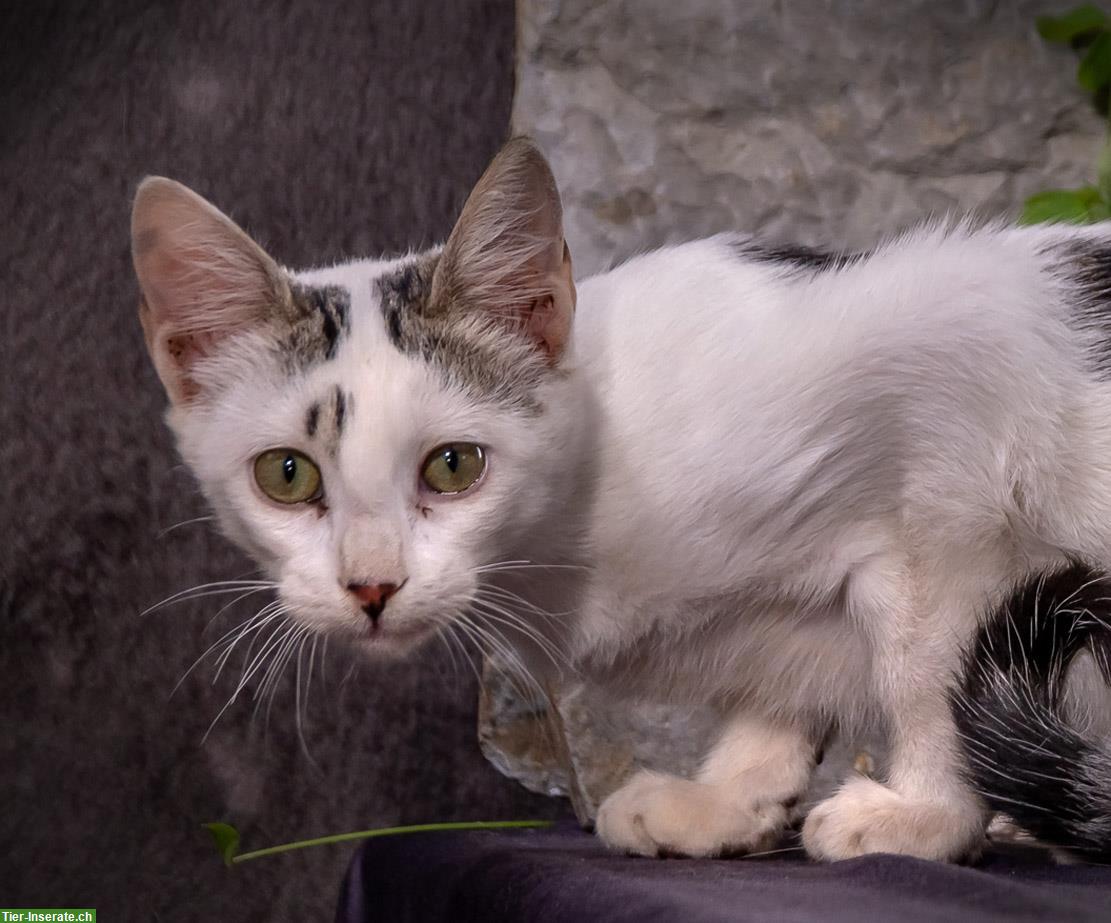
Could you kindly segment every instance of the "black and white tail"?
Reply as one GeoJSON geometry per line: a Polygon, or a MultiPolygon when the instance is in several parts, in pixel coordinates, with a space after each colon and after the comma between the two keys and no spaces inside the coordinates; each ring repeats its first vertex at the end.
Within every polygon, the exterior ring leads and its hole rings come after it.
{"type": "Polygon", "coordinates": [[[1111,578],[1081,564],[1036,578],[1014,592],[983,627],[965,659],[962,681],[950,700],[965,752],[970,780],[993,810],[1005,813],[1040,840],[1095,861],[1111,861],[1111,739],[1096,740],[1069,723],[1064,710],[1065,678],[1068,666],[1081,651],[1090,650],[1105,680],[1111,684],[1111,578]]]}

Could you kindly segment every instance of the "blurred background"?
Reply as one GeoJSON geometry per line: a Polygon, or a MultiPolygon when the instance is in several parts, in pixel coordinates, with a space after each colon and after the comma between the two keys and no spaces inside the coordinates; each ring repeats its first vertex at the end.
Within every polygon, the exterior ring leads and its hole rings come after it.
{"type": "Polygon", "coordinates": [[[9,5],[3,16],[3,232],[0,238],[3,291],[2,588],[0,592],[0,906],[96,906],[105,920],[329,920],[351,848],[316,849],[228,871],[198,825],[215,819],[234,822],[248,844],[261,845],[385,824],[439,820],[552,816],[563,805],[529,794],[488,767],[475,741],[475,682],[436,653],[406,666],[349,672],[341,652],[331,649],[326,678],[317,669],[300,746],[294,720],[293,676],[286,673],[267,723],[248,696],[228,709],[204,739],[240,675],[236,663],[214,685],[211,661],[196,668],[171,698],[173,687],[205,648],[252,608],[247,600],[208,625],[227,595],[139,614],[176,590],[251,573],[254,566],[213,532],[189,473],[180,466],[161,418],[165,400],[144,350],[129,252],[129,200],[144,174],[163,174],[184,181],[234,216],[282,262],[301,266],[428,245],[446,235],[470,187],[507,134],[513,86],[514,8],[507,0],[455,0],[446,3],[250,2],[217,4],[83,3],[9,5]]]}
{"type": "Polygon", "coordinates": [[[0,147],[3,179],[0,505],[0,906],[95,906],[110,920],[328,920],[350,849],[315,849],[226,871],[198,826],[213,819],[235,822],[250,847],[378,825],[443,820],[565,816],[566,803],[529,794],[485,763],[475,740],[476,681],[435,651],[405,666],[356,669],[336,650],[315,682],[298,739],[292,675],[281,682],[269,720],[242,697],[210,729],[238,679],[205,662],[174,687],[205,648],[252,609],[247,600],[212,620],[227,598],[212,597],[139,614],[180,589],[251,573],[253,566],[213,532],[190,475],[179,465],[161,418],[164,399],[141,342],[128,242],[129,200],[141,176],[157,172],[184,181],[230,213],[284,263],[300,266],[426,246],[446,236],[470,186],[511,129],[533,133],[550,155],[565,196],[568,237],[580,274],[661,242],[727,229],[849,250],[946,211],[1012,215],[1032,191],[1091,182],[1103,127],[1074,80],[1075,56],[1040,41],[1032,25],[1047,3],[961,0],[685,0],[418,0],[404,3],[247,0],[238,4],[79,2],[9,5],[0,16],[0,147]]]}

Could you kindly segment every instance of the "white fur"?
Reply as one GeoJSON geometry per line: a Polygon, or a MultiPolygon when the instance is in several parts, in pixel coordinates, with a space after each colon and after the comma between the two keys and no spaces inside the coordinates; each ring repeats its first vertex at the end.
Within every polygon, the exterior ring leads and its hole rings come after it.
{"type": "MultiPolygon", "coordinates": [[[[834,860],[879,849],[946,860],[975,851],[983,833],[983,808],[960,780],[945,692],[964,645],[993,599],[1022,576],[1071,553],[1111,565],[1111,387],[1090,371],[1088,336],[1068,321],[1076,306],[1043,251],[1048,242],[1095,236],[1111,245],[1107,230],[962,228],[917,231],[842,269],[814,274],[743,259],[727,236],[660,250],[581,283],[570,347],[540,393],[541,415],[510,412],[447,386],[433,369],[390,345],[371,281],[393,264],[366,261],[301,275],[303,282],[343,284],[352,294],[352,330],[335,358],[290,384],[261,349],[240,359],[218,405],[173,412],[183,449],[229,530],[275,575],[294,614],[319,629],[344,633],[369,650],[405,651],[416,633],[462,615],[494,583],[523,597],[514,614],[558,644],[570,664],[626,695],[646,686],[680,699],[723,702],[736,712],[733,727],[696,781],[640,775],[603,805],[598,829],[616,847],[652,854],[662,850],[702,855],[763,847],[786,820],[785,803],[802,791],[821,737],[831,725],[882,723],[891,732],[893,768],[885,785],[857,779],[810,814],[803,837],[812,855],[834,860]],[[272,445],[303,447],[304,407],[337,382],[352,392],[355,406],[337,458],[320,458],[330,511],[275,507],[252,486],[250,460],[272,445]],[[429,449],[450,439],[478,442],[488,450],[489,470],[479,487],[454,499],[421,492],[418,466],[429,449]],[[399,634],[363,639],[365,620],[343,586],[352,581],[407,579],[383,617],[399,634]],[[504,560],[566,567],[483,570],[504,560]],[[759,766],[762,745],[780,757],[777,772],[759,766]]],[[[525,638],[502,625],[505,637],[524,652],[525,638]]],[[[536,649],[522,655],[537,672],[536,649]]]]}

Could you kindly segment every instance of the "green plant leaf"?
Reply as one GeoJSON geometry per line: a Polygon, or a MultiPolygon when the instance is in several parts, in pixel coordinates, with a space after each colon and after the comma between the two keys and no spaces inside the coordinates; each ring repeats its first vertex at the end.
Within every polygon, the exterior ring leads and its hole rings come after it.
{"type": "Polygon", "coordinates": [[[1039,34],[1047,41],[1059,43],[1070,43],[1107,25],[1108,19],[1103,11],[1091,4],[1084,4],[1058,16],[1043,16],[1036,19],[1036,27],[1039,34]]]}
{"type": "Polygon", "coordinates": [[[1019,220],[1021,224],[1056,223],[1067,223],[1084,224],[1092,222],[1091,209],[1102,202],[1098,190],[1091,186],[1073,190],[1050,190],[1036,194],[1027,199],[1019,220]]]}
{"type": "Polygon", "coordinates": [[[225,823],[209,823],[201,825],[209,830],[227,866],[263,857],[321,845],[327,845],[372,838],[430,832],[500,830],[511,829],[546,828],[553,826],[553,822],[544,820],[486,821],[448,822],[373,829],[321,837],[273,846],[242,853],[239,852],[240,835],[235,828],[225,823]]]}
{"type": "Polygon", "coordinates": [[[1081,86],[1090,91],[1094,92],[1111,82],[1111,33],[1101,32],[1087,50],[1078,67],[1077,79],[1081,86]]]}
{"type": "Polygon", "coordinates": [[[219,822],[203,823],[202,827],[209,831],[217,849],[220,853],[226,865],[230,868],[239,850],[240,835],[236,828],[228,824],[219,822]]]}
{"type": "Polygon", "coordinates": [[[1097,186],[1103,203],[1111,202],[1111,131],[1107,132],[1097,162],[1097,186]]]}
{"type": "Polygon", "coordinates": [[[1088,212],[1088,223],[1095,223],[1108,220],[1111,216],[1111,208],[1106,201],[1101,199],[1090,206],[1088,212]]]}

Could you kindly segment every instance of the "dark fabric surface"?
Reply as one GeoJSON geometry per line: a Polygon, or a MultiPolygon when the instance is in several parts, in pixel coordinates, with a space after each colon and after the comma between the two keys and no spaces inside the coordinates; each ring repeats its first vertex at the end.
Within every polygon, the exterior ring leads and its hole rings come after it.
{"type": "Polygon", "coordinates": [[[4,3],[0,15],[0,422],[0,906],[96,906],[104,921],[319,920],[331,917],[346,859],[340,850],[316,850],[228,872],[198,825],[224,819],[241,827],[246,848],[381,824],[553,814],[561,804],[529,794],[485,764],[476,745],[474,678],[433,649],[420,662],[348,673],[348,664],[332,644],[325,676],[317,665],[303,730],[305,756],[298,738],[292,668],[283,678],[268,722],[246,695],[203,737],[240,678],[237,661],[214,684],[211,662],[193,670],[171,700],[172,687],[208,645],[264,601],[245,600],[205,628],[229,597],[211,597],[139,618],[141,610],[183,587],[247,574],[253,567],[213,533],[189,473],[180,468],[161,418],[165,398],[143,349],[128,243],[130,198],[142,175],[160,172],[188,183],[243,223],[281,261],[294,266],[426,245],[446,236],[467,192],[506,135],[513,84],[513,0],[237,0],[223,3],[91,2],[4,3]]]}
{"type": "Polygon", "coordinates": [[[336,915],[336,923],[403,923],[407,921],[466,923],[566,923],[572,921],[711,923],[770,921],[788,923],[856,923],[891,920],[900,923],[1013,923],[1057,921],[1104,923],[1111,919],[1111,867],[1049,865],[1036,853],[993,855],[971,868],[885,855],[871,856],[830,865],[776,857],[721,861],[633,859],[608,853],[596,838],[567,825],[550,831],[418,835],[368,841],[353,857],[336,915]]]}

